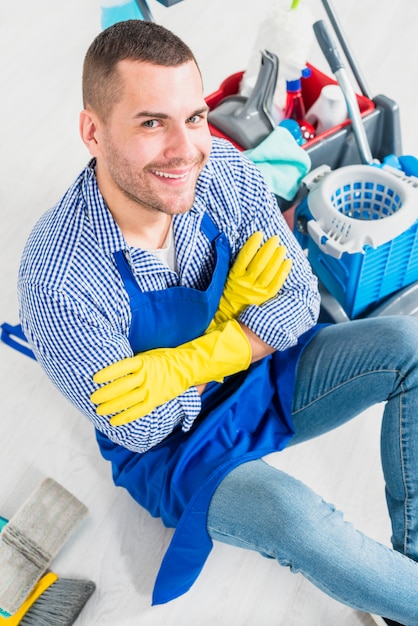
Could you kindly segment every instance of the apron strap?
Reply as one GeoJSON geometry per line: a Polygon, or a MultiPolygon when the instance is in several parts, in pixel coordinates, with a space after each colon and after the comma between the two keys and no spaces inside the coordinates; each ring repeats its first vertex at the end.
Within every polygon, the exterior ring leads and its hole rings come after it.
{"type": "Polygon", "coordinates": [[[201,226],[200,225],[201,230],[207,237],[211,243],[216,239],[216,237],[220,235],[220,231],[219,230],[207,212],[205,212],[202,219],[201,226]]]}
{"type": "Polygon", "coordinates": [[[1,341],[18,351],[27,356],[35,360],[36,358],[33,352],[30,348],[26,338],[20,325],[18,324],[13,326],[7,323],[3,323],[1,326],[1,333],[0,337],[1,341]]]}
{"type": "Polygon", "coordinates": [[[136,282],[133,272],[125,255],[123,249],[118,251],[114,252],[114,258],[119,272],[122,278],[125,287],[127,291],[130,298],[134,296],[139,288],[136,282]]]}

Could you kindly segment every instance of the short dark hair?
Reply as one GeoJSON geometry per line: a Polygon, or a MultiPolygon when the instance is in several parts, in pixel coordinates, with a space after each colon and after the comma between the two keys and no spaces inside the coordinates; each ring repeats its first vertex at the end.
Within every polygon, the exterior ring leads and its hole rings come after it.
{"type": "Polygon", "coordinates": [[[91,44],[84,59],[82,84],[84,108],[92,108],[103,120],[108,116],[121,94],[121,85],[117,70],[117,63],[123,60],[129,60],[152,63],[158,65],[175,67],[191,61],[197,62],[190,48],[176,35],[162,26],[151,22],[134,19],[114,24],[100,33],[91,44]]]}

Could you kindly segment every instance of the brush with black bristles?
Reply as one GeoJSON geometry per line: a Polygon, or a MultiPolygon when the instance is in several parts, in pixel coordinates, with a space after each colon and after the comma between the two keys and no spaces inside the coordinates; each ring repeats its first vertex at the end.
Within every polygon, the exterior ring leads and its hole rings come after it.
{"type": "MultiPolygon", "coordinates": [[[[72,626],[97,586],[92,581],[60,578],[53,572],[48,572],[38,582],[28,597],[22,604],[16,613],[10,616],[7,612],[0,609],[0,626],[10,626],[72,626]]],[[[0,532],[7,523],[5,518],[0,517],[0,532]]]]}

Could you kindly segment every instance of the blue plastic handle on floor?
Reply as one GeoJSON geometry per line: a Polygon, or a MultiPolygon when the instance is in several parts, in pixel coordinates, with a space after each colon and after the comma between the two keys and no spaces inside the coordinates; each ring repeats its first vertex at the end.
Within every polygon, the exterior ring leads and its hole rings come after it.
{"type": "Polygon", "coordinates": [[[20,325],[18,324],[14,326],[4,322],[1,326],[0,340],[4,343],[15,349],[25,355],[35,360],[36,358],[28,344],[25,336],[20,325]]]}

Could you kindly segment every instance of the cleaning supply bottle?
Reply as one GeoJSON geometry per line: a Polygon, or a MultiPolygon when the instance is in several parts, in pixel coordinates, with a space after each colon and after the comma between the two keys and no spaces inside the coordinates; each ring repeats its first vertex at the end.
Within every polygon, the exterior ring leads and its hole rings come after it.
{"type": "Polygon", "coordinates": [[[134,0],[101,0],[101,26],[103,30],[116,23],[119,22],[130,19],[143,19],[142,13],[136,1],[134,0]]]}
{"type": "MultiPolygon", "coordinates": [[[[286,81],[287,96],[284,111],[284,119],[294,119],[299,125],[303,138],[307,141],[314,138],[315,134],[315,128],[306,119],[306,113],[302,95],[301,77],[297,79],[286,81]]],[[[310,74],[309,70],[304,69],[302,72],[302,77],[306,77],[310,74]]]]}
{"type": "Polygon", "coordinates": [[[306,120],[314,126],[317,135],[330,129],[340,125],[347,119],[348,115],[347,107],[344,95],[339,85],[334,84],[330,84],[323,87],[318,98],[306,113],[306,120]]]}

